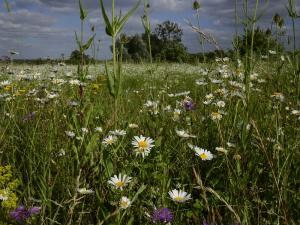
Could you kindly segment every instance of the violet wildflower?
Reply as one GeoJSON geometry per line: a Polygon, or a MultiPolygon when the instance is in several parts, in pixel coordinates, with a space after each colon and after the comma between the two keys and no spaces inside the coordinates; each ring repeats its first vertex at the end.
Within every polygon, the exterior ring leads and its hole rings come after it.
{"type": "Polygon", "coordinates": [[[24,121],[22,122],[26,122],[34,119],[35,118],[36,112],[30,112],[30,113],[24,116],[22,120],[24,121]]]}
{"type": "Polygon", "coordinates": [[[160,222],[165,223],[171,222],[173,219],[173,215],[171,211],[167,208],[162,208],[158,209],[155,209],[152,216],[152,219],[154,223],[160,222]]]}
{"type": "Polygon", "coordinates": [[[194,109],[195,108],[195,104],[191,98],[190,97],[186,97],[182,102],[182,106],[186,109],[185,110],[189,111],[194,109]]]}
{"type": "Polygon", "coordinates": [[[10,212],[10,216],[16,220],[16,221],[20,222],[24,222],[30,217],[33,215],[35,215],[39,214],[41,208],[39,207],[33,207],[28,209],[24,208],[26,207],[21,205],[16,209],[14,211],[10,212]]]}

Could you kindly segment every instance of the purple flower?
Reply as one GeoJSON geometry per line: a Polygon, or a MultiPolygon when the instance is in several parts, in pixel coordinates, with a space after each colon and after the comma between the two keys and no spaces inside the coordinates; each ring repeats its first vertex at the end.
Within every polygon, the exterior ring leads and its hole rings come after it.
{"type": "Polygon", "coordinates": [[[186,109],[185,110],[189,111],[195,109],[195,104],[191,98],[190,97],[186,97],[182,102],[182,106],[186,109]]]}
{"type": "Polygon", "coordinates": [[[24,121],[22,122],[26,122],[30,120],[34,119],[34,118],[36,114],[35,112],[32,112],[24,116],[22,120],[24,121]]]}
{"type": "Polygon", "coordinates": [[[172,221],[173,219],[173,215],[171,211],[167,208],[160,208],[162,209],[158,209],[154,210],[152,217],[152,219],[154,223],[158,222],[167,223],[172,221]]]}
{"type": "Polygon", "coordinates": [[[28,210],[30,213],[30,215],[36,215],[40,213],[41,207],[33,207],[28,210]]]}
{"type": "Polygon", "coordinates": [[[39,207],[34,207],[27,209],[23,206],[22,205],[15,209],[14,211],[10,212],[10,216],[15,219],[15,220],[19,222],[23,222],[33,215],[39,214],[41,208],[39,207]]]}

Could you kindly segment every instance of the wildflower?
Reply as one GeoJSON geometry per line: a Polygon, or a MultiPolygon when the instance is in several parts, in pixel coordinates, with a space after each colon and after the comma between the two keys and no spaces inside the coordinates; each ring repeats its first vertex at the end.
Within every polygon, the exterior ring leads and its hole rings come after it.
{"type": "Polygon", "coordinates": [[[160,102],[156,101],[152,101],[148,100],[144,105],[147,109],[148,107],[149,112],[154,115],[157,115],[158,113],[158,103],[160,102]]]}
{"type": "Polygon", "coordinates": [[[116,175],[115,174],[113,178],[112,176],[108,182],[108,183],[112,185],[117,189],[124,190],[122,189],[128,185],[128,183],[130,183],[132,178],[126,175],[119,174],[118,176],[116,175]]]}
{"type": "Polygon", "coordinates": [[[91,189],[83,188],[78,188],[77,191],[81,194],[91,194],[95,192],[91,189]]]}
{"type": "Polygon", "coordinates": [[[81,131],[86,134],[87,132],[88,134],[88,129],[86,128],[81,128],[81,131]]]}
{"type": "Polygon", "coordinates": [[[173,115],[173,119],[174,121],[178,121],[180,117],[181,113],[181,110],[179,109],[174,109],[173,115]]]}
{"type": "Polygon", "coordinates": [[[71,138],[74,138],[75,137],[75,133],[72,131],[65,131],[66,135],[71,138]]]}
{"type": "Polygon", "coordinates": [[[134,141],[133,139],[132,144],[135,148],[135,152],[137,156],[138,155],[141,154],[143,158],[149,154],[153,146],[154,148],[153,142],[154,144],[154,140],[148,137],[145,137],[141,135],[139,136],[134,136],[134,141]]]}
{"type": "Polygon", "coordinates": [[[211,119],[215,121],[217,120],[218,121],[222,119],[222,114],[218,112],[212,112],[211,115],[211,119]]]}
{"type": "Polygon", "coordinates": [[[270,96],[273,98],[282,102],[286,99],[285,98],[283,94],[279,92],[275,92],[270,96]]]}
{"type": "Polygon", "coordinates": [[[208,83],[202,80],[196,80],[196,84],[200,86],[204,86],[208,84],[208,83]]]}
{"type": "Polygon", "coordinates": [[[211,103],[214,98],[213,94],[209,94],[205,96],[206,99],[203,103],[206,105],[212,104],[211,103]]]}
{"type": "Polygon", "coordinates": [[[168,223],[172,221],[173,219],[173,215],[171,211],[167,208],[161,208],[159,209],[155,209],[152,216],[152,221],[155,223],[160,222],[164,223],[168,223]]]}
{"type": "Polygon", "coordinates": [[[33,215],[39,214],[41,208],[39,207],[33,207],[29,209],[27,209],[23,206],[19,206],[15,211],[11,212],[10,215],[12,217],[17,221],[20,222],[24,222],[30,217],[33,215]]]}
{"type": "Polygon", "coordinates": [[[202,158],[200,159],[204,161],[213,159],[213,156],[211,152],[205,149],[199,148],[200,147],[195,147],[194,149],[196,153],[196,156],[200,156],[198,157],[202,158]]]}
{"type": "Polygon", "coordinates": [[[227,154],[228,152],[229,151],[222,147],[216,147],[216,151],[220,152],[221,153],[227,154]]]}
{"type": "Polygon", "coordinates": [[[293,115],[300,116],[300,110],[292,110],[291,113],[293,115]]]}
{"type": "Polygon", "coordinates": [[[109,133],[115,136],[122,136],[126,135],[126,131],[124,130],[117,130],[113,131],[110,131],[109,133]]]}
{"type": "Polygon", "coordinates": [[[78,87],[81,83],[79,80],[75,79],[72,80],[71,81],[70,79],[69,84],[74,85],[78,85],[78,87]]]}
{"type": "Polygon", "coordinates": [[[180,137],[185,138],[191,138],[189,137],[193,138],[196,138],[196,136],[188,134],[185,130],[176,130],[176,134],[180,137]]]}
{"type": "Polygon", "coordinates": [[[123,209],[127,209],[131,204],[130,198],[129,200],[126,196],[124,196],[120,199],[119,204],[120,208],[123,209]]]}
{"type": "Polygon", "coordinates": [[[134,128],[138,128],[139,126],[136,124],[132,124],[132,123],[128,125],[128,127],[134,129],[134,128]]]}
{"type": "Polygon", "coordinates": [[[25,122],[29,121],[30,120],[34,119],[34,118],[36,114],[36,112],[32,112],[28,114],[23,117],[22,121],[25,122]]]}
{"type": "Polygon", "coordinates": [[[227,142],[227,145],[229,148],[233,148],[237,146],[233,143],[227,142]]]}
{"type": "Polygon", "coordinates": [[[97,127],[96,126],[95,131],[100,133],[104,131],[103,130],[102,127],[97,127]]]}
{"type": "Polygon", "coordinates": [[[3,190],[0,190],[0,200],[3,201],[7,201],[8,199],[8,192],[5,190],[1,191],[3,190]]]}
{"type": "Polygon", "coordinates": [[[190,111],[188,110],[193,110],[195,108],[195,104],[191,98],[190,97],[186,97],[182,102],[182,106],[187,110],[190,111]]]}
{"type": "Polygon", "coordinates": [[[110,136],[105,137],[102,142],[105,146],[114,145],[112,144],[116,143],[117,139],[117,137],[112,135],[108,135],[110,136]]]}
{"type": "Polygon", "coordinates": [[[169,195],[174,202],[179,203],[183,203],[191,199],[191,195],[184,191],[175,189],[173,190],[168,192],[169,195]]]}
{"type": "Polygon", "coordinates": [[[269,50],[269,53],[273,55],[276,55],[276,51],[272,50],[269,50]]]}
{"type": "Polygon", "coordinates": [[[215,104],[220,108],[224,108],[226,104],[224,101],[219,101],[215,104]]]}

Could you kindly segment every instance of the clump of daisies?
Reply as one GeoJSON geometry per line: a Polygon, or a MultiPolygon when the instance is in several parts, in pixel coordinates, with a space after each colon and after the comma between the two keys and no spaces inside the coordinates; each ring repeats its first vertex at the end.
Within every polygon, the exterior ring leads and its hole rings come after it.
{"type": "Polygon", "coordinates": [[[139,136],[134,136],[134,138],[132,142],[133,148],[134,146],[134,151],[136,155],[136,156],[141,155],[143,158],[149,154],[151,150],[154,146],[154,140],[149,137],[145,137],[141,135],[139,136]]]}

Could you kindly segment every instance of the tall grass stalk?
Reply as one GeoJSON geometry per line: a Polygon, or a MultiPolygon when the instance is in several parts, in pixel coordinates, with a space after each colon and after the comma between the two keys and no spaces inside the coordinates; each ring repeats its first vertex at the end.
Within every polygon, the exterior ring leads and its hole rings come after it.
{"type": "Polygon", "coordinates": [[[115,10],[115,0],[112,0],[111,13],[111,19],[108,18],[107,11],[104,6],[103,0],[99,0],[99,2],[102,14],[106,27],[106,33],[111,37],[112,49],[113,73],[109,72],[108,67],[106,62],[105,65],[105,70],[106,72],[109,90],[111,95],[114,99],[114,107],[113,120],[116,127],[117,119],[118,101],[121,90],[122,76],[122,63],[121,54],[117,52],[116,47],[116,41],[118,36],[121,32],[128,20],[133,14],[136,10],[140,4],[141,0],[140,0],[129,10],[125,16],[122,16],[122,12],[116,17],[115,10]]]}

